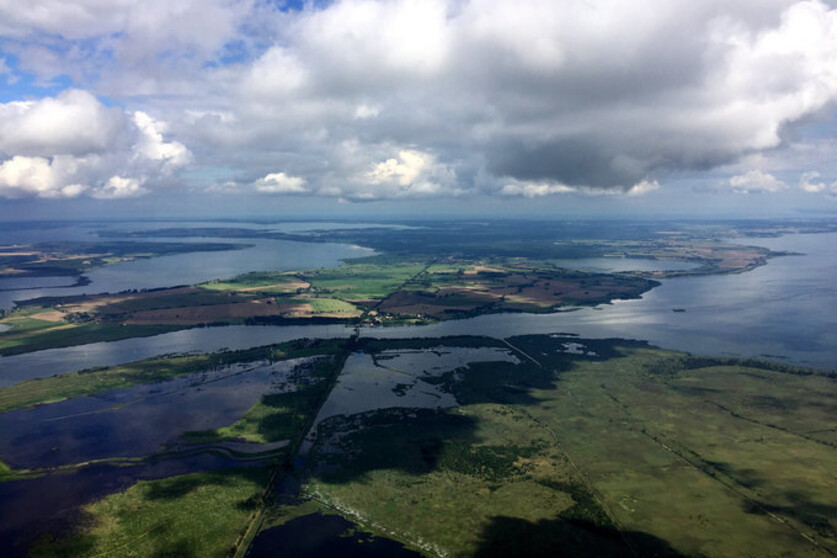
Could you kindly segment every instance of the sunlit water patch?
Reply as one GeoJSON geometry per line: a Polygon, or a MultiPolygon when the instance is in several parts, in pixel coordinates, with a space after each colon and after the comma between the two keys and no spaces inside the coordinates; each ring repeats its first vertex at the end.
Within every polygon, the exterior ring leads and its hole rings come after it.
{"type": "Polygon", "coordinates": [[[694,269],[701,266],[697,263],[675,260],[659,260],[643,258],[615,257],[597,257],[593,258],[559,259],[545,260],[549,263],[561,268],[590,272],[605,273],[637,271],[638,272],[671,271],[680,271],[694,269]]]}

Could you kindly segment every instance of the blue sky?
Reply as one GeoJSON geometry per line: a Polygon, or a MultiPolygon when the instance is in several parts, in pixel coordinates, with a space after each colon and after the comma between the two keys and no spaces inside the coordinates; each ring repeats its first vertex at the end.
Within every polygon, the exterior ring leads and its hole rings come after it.
{"type": "Polygon", "coordinates": [[[604,216],[745,216],[828,215],[837,211],[837,12],[832,2],[783,0],[702,1],[533,0],[518,3],[496,0],[339,0],[331,2],[270,2],[259,0],[118,0],[32,0],[24,4],[0,0],[0,218],[87,217],[103,215],[230,216],[262,215],[324,217],[381,215],[604,216]]]}

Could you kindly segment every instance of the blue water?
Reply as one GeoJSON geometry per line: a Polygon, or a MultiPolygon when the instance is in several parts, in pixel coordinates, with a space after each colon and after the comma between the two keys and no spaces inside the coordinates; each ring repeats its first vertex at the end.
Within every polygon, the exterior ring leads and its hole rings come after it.
{"type": "MultiPolygon", "coordinates": [[[[194,284],[220,278],[228,278],[251,271],[280,271],[338,266],[344,259],[373,255],[374,251],[364,247],[332,243],[319,243],[253,239],[229,239],[191,237],[177,238],[126,239],[160,242],[226,242],[252,246],[246,249],[215,252],[194,252],[126,262],[97,268],[85,274],[91,281],[87,286],[61,287],[74,284],[75,279],[70,277],[14,278],[0,278],[0,310],[13,307],[14,302],[47,296],[68,296],[86,294],[113,293],[131,289],[147,289],[194,284]]],[[[0,232],[0,244],[55,241],[69,241],[90,242],[127,240],[120,237],[98,238],[97,231],[112,229],[130,231],[141,231],[172,227],[187,228],[205,227],[226,228],[230,227],[283,232],[297,232],[344,228],[377,227],[386,225],[323,223],[289,223],[278,225],[262,225],[224,222],[161,222],[145,223],[127,222],[102,225],[84,224],[43,229],[35,228],[0,232]]]]}
{"type": "MultiPolygon", "coordinates": [[[[699,354],[773,358],[792,363],[831,369],[837,368],[837,294],[832,279],[837,276],[837,233],[807,235],[791,235],[775,239],[747,239],[747,243],[805,254],[772,258],[766,265],[746,273],[669,279],[638,299],[574,311],[549,314],[498,314],[417,327],[376,328],[363,331],[364,336],[387,338],[432,337],[467,334],[503,337],[525,334],[564,332],[594,338],[616,337],[645,340],[664,348],[690,351],[699,354]]],[[[259,327],[230,326],[182,331],[152,337],[58,349],[0,358],[0,385],[9,385],[28,377],[41,377],[95,366],[112,365],[172,352],[201,351],[258,346],[301,337],[322,338],[347,337],[352,331],[342,326],[293,326],[259,327]]]]}
{"type": "Polygon", "coordinates": [[[162,451],[165,444],[175,442],[183,432],[215,429],[233,423],[264,395],[286,380],[301,361],[294,360],[275,363],[254,363],[211,370],[150,385],[140,385],[37,407],[0,414],[0,460],[16,468],[39,468],[86,462],[109,457],[140,457],[162,451]]]}

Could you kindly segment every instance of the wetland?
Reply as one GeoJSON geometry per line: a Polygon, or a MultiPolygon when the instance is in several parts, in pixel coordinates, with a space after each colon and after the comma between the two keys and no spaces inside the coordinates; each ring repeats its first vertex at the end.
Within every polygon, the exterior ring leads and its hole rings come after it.
{"type": "MultiPolygon", "coordinates": [[[[519,224],[498,229],[470,223],[414,222],[388,226],[324,223],[251,224],[214,222],[189,224],[112,224],[58,227],[81,255],[92,242],[194,245],[196,251],[98,262],[76,274],[93,282],[67,289],[67,276],[13,277],[2,293],[27,293],[0,321],[0,511],[0,544],[9,556],[185,555],[212,556],[471,556],[522,555],[624,556],[830,555],[837,551],[836,467],[837,324],[833,321],[834,228],[828,223],[623,224],[619,226],[519,224]],[[192,268],[207,257],[207,244],[224,245],[195,276],[162,274],[153,288],[138,272],[131,281],[106,283],[94,274],[130,265],[192,268]]],[[[40,230],[29,240],[47,245],[49,233],[40,230]]],[[[23,244],[25,233],[17,230],[8,243],[23,244]]]]}

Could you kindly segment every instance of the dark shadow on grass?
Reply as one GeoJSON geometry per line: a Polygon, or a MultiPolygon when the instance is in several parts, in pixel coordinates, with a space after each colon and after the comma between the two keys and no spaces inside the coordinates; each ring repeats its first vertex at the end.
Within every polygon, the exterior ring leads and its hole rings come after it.
{"type": "Polygon", "coordinates": [[[181,540],[168,545],[155,551],[150,558],[196,558],[197,556],[189,541],[185,540],[181,540]]]}
{"type": "Polygon", "coordinates": [[[764,515],[769,512],[781,516],[793,518],[814,530],[820,536],[837,542],[837,531],[832,524],[833,518],[837,517],[837,506],[812,502],[810,498],[801,493],[791,492],[785,492],[775,497],[777,502],[784,502],[781,504],[761,501],[758,505],[752,502],[744,502],[744,508],[749,514],[764,515]]]}
{"type": "Polygon", "coordinates": [[[161,500],[175,500],[182,497],[203,486],[228,486],[236,484],[240,478],[251,481],[262,482],[265,474],[258,469],[242,469],[235,472],[229,470],[213,471],[157,480],[147,485],[143,498],[150,501],[161,500]]]}
{"type": "Polygon", "coordinates": [[[205,475],[200,477],[176,477],[153,483],[148,488],[144,496],[148,500],[174,500],[182,497],[203,486],[210,485],[214,485],[229,484],[229,479],[223,477],[207,478],[205,475]]]}
{"type": "Polygon", "coordinates": [[[511,517],[496,516],[481,534],[479,546],[474,556],[478,558],[528,558],[545,557],[600,558],[633,556],[652,557],[676,557],[682,556],[662,540],[647,534],[638,532],[620,532],[610,527],[604,527],[588,521],[573,519],[568,520],[558,519],[533,522],[511,517]]]}
{"type": "Polygon", "coordinates": [[[437,468],[452,439],[461,444],[474,442],[475,421],[471,418],[442,411],[423,409],[388,409],[346,417],[340,416],[329,419],[320,424],[320,437],[327,439],[316,456],[316,474],[328,482],[349,482],[375,469],[397,469],[412,475],[426,474],[437,468]]]}
{"type": "MultiPolygon", "coordinates": [[[[510,444],[488,445],[476,436],[476,421],[453,410],[389,408],[350,416],[331,417],[318,424],[318,438],[311,460],[315,474],[328,482],[347,483],[373,470],[394,469],[413,475],[421,475],[436,470],[448,470],[475,476],[490,482],[501,482],[515,475],[515,462],[536,452],[542,448],[510,444]]],[[[474,362],[465,367],[435,376],[422,376],[421,380],[453,395],[460,405],[491,403],[524,406],[536,405],[542,401],[532,394],[535,390],[560,390],[560,374],[570,370],[582,361],[600,361],[623,356],[631,347],[648,345],[619,339],[587,340],[566,336],[533,335],[511,338],[515,346],[538,359],[539,364],[520,354],[518,362],[474,362]]],[[[398,341],[411,349],[437,347],[444,343],[437,339],[398,341]]],[[[386,346],[377,340],[371,349],[379,351],[386,346]]],[[[462,338],[472,343],[480,338],[462,338]]]]}

